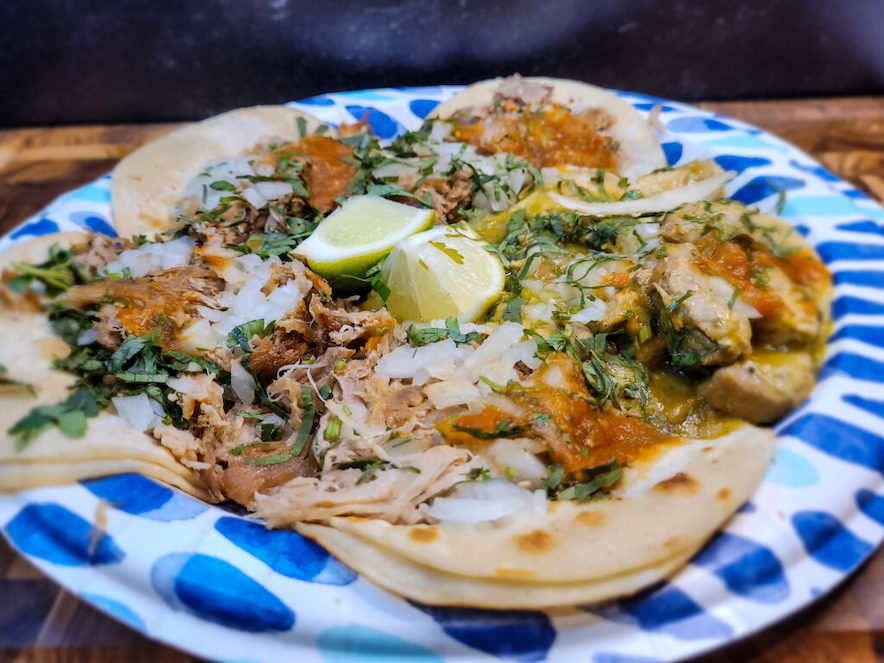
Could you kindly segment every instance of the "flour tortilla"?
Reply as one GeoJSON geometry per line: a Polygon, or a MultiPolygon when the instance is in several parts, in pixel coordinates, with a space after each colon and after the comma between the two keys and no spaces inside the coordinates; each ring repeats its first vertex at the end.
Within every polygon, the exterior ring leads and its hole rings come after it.
{"type": "MultiPolygon", "coordinates": [[[[548,101],[575,110],[590,108],[601,108],[613,119],[613,125],[603,133],[620,144],[616,154],[618,174],[630,180],[667,165],[666,159],[654,130],[631,105],[607,90],[580,81],[543,77],[525,77],[525,81],[552,87],[552,92],[548,101]]],[[[490,107],[502,78],[497,78],[476,83],[467,87],[464,91],[439,105],[429,117],[448,118],[460,110],[475,106],[490,107]]]]}
{"type": "MultiPolygon", "coordinates": [[[[81,438],[71,438],[55,427],[48,427],[21,451],[16,450],[16,440],[7,430],[34,407],[59,403],[68,396],[75,377],[52,366],[53,358],[67,355],[68,345],[54,334],[44,313],[12,310],[0,307],[0,333],[6,341],[0,345],[0,363],[7,368],[6,377],[32,385],[36,394],[15,386],[0,386],[0,492],[72,482],[93,476],[138,472],[176,486],[202,499],[212,500],[203,488],[197,473],[181,464],[170,452],[149,435],[132,429],[124,419],[106,412],[89,419],[86,434],[81,438]]],[[[0,267],[6,267],[17,261],[38,262],[44,261],[52,244],[67,245],[86,236],[81,233],[61,233],[31,240],[11,248],[0,256],[0,267]]]]}
{"type": "Polygon", "coordinates": [[[0,493],[34,489],[42,487],[72,484],[82,480],[131,473],[139,474],[177,488],[190,495],[205,502],[213,503],[217,501],[210,493],[198,485],[188,476],[184,476],[171,470],[165,465],[159,465],[135,459],[122,458],[110,460],[90,460],[75,462],[53,462],[48,460],[39,464],[31,463],[0,463],[0,493]]]}
{"type": "MultiPolygon", "coordinates": [[[[628,468],[612,499],[582,505],[567,501],[549,503],[546,513],[521,511],[494,522],[475,524],[444,522],[437,525],[402,526],[364,518],[334,518],[326,525],[299,524],[297,528],[380,586],[431,604],[468,605],[492,608],[535,608],[597,601],[638,591],[675,573],[749,496],[767,469],[775,438],[771,431],[746,425],[721,438],[658,447],[652,456],[628,468]]],[[[52,368],[51,358],[67,349],[53,334],[44,315],[0,309],[0,331],[17,342],[0,345],[0,362],[8,367],[9,377],[29,382],[37,388],[36,398],[19,389],[3,390],[0,399],[0,491],[12,491],[134,471],[170,484],[206,501],[213,501],[196,476],[150,436],[130,429],[124,420],[105,412],[90,420],[86,436],[73,440],[54,427],[42,432],[23,452],[15,452],[15,440],[4,431],[35,405],[55,403],[64,398],[73,377],[52,368]]],[[[40,260],[54,238],[41,238],[12,249],[8,258],[40,260]]]]}
{"type": "Polygon", "coordinates": [[[297,526],[296,530],[317,542],[341,560],[381,587],[426,604],[461,606],[497,609],[535,609],[593,603],[628,595],[666,579],[687,563],[696,549],[686,551],[646,567],[633,569],[624,573],[588,581],[561,583],[537,583],[469,577],[445,572],[420,564],[360,537],[327,526],[305,523],[297,526]]]}
{"type": "Polygon", "coordinates": [[[7,269],[14,269],[13,263],[39,264],[48,260],[50,247],[57,245],[62,248],[67,248],[85,243],[89,239],[89,235],[82,231],[64,231],[33,238],[19,243],[11,248],[0,253],[0,272],[7,269]]]}
{"type": "MultiPolygon", "coordinates": [[[[134,151],[119,162],[113,172],[112,187],[112,208],[114,225],[121,236],[128,237],[138,234],[151,234],[171,229],[174,224],[173,206],[179,201],[186,186],[207,162],[227,157],[243,156],[252,153],[260,143],[274,141],[297,141],[301,136],[297,120],[302,117],[306,122],[307,133],[311,134],[323,123],[312,115],[284,106],[256,106],[231,111],[179,129],[134,151]]],[[[331,131],[325,135],[334,136],[331,131]]]]}
{"type": "MultiPolygon", "coordinates": [[[[771,430],[746,425],[719,439],[694,441],[662,450],[656,458],[630,466],[611,500],[580,504],[570,501],[550,502],[545,514],[525,510],[490,523],[469,524],[447,521],[431,526],[392,525],[384,521],[350,517],[331,518],[328,526],[347,534],[348,538],[333,537],[307,525],[299,529],[309,536],[316,536],[335,555],[351,558],[345,547],[355,537],[374,546],[379,553],[470,582],[514,582],[521,585],[543,587],[573,583],[596,583],[603,579],[631,574],[637,580],[647,568],[668,572],[671,560],[688,558],[753,493],[769,464],[776,437],[771,430]]],[[[374,565],[356,558],[351,562],[357,570],[372,578],[374,565]]]]}

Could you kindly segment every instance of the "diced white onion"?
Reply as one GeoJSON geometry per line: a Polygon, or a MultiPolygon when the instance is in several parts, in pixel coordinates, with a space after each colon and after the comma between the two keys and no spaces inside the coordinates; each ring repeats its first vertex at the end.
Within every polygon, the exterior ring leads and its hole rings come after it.
{"type": "Polygon", "coordinates": [[[502,438],[495,441],[481,452],[482,457],[492,463],[501,474],[511,471],[515,473],[513,479],[517,481],[528,480],[534,486],[539,487],[542,480],[548,476],[548,468],[533,452],[534,441],[525,438],[509,439],[502,438]]]}
{"type": "Polygon", "coordinates": [[[571,316],[571,320],[574,322],[586,323],[603,319],[606,316],[608,303],[598,298],[594,300],[587,300],[584,308],[571,316]]]}
{"type": "Polygon", "coordinates": [[[425,386],[425,391],[430,401],[437,410],[478,401],[481,397],[478,389],[471,381],[464,379],[449,379],[425,386]]]}
{"type": "Polygon", "coordinates": [[[542,491],[529,492],[504,479],[488,481],[467,482],[458,485],[449,497],[436,498],[428,510],[428,514],[437,519],[459,522],[472,523],[496,520],[513,512],[524,509],[546,511],[546,498],[542,491]]]}
{"type": "Polygon", "coordinates": [[[231,375],[231,386],[235,394],[244,405],[249,406],[253,404],[255,395],[255,384],[253,378],[242,365],[239,359],[235,359],[231,361],[230,373],[231,375]]]}
{"type": "Polygon", "coordinates": [[[147,275],[152,270],[163,270],[186,265],[195,242],[188,237],[180,237],[168,242],[156,243],[148,243],[134,249],[122,252],[117,258],[109,263],[101,270],[103,274],[114,274],[123,275],[127,268],[131,277],[135,278],[147,275]]]}
{"type": "Polygon", "coordinates": [[[286,182],[278,181],[264,181],[255,183],[258,193],[267,200],[276,200],[282,198],[291,194],[293,190],[291,185],[286,182]]]}
{"type": "Polygon", "coordinates": [[[266,198],[253,186],[249,186],[241,192],[242,197],[246,199],[252,206],[259,209],[265,206],[267,202],[266,198]]]}
{"type": "Polygon", "coordinates": [[[120,397],[112,397],[112,402],[120,417],[127,421],[134,430],[141,431],[147,431],[159,424],[161,420],[147,395],[142,393],[134,396],[120,397]]]}

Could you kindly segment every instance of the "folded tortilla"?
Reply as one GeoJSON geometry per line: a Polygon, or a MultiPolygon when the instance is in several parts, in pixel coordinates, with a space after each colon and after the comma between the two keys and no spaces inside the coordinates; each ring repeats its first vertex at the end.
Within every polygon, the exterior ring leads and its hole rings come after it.
{"type": "Polygon", "coordinates": [[[539,583],[510,580],[477,578],[444,572],[415,562],[408,558],[353,534],[322,525],[301,523],[295,529],[317,542],[341,560],[381,587],[427,604],[461,606],[498,609],[535,609],[593,603],[629,595],[668,578],[686,563],[697,549],[687,550],[645,567],[635,568],[622,573],[585,581],[561,583],[539,583]]]}
{"type": "Polygon", "coordinates": [[[255,106],[227,112],[177,130],[136,150],[120,161],[113,171],[112,184],[112,207],[114,226],[121,236],[128,237],[138,234],[152,234],[170,229],[175,223],[173,208],[181,199],[184,189],[206,163],[213,160],[251,154],[260,143],[274,140],[295,142],[302,137],[297,120],[304,119],[307,133],[313,133],[322,123],[317,117],[285,106],[255,106]]]}
{"type": "MultiPolygon", "coordinates": [[[[624,586],[612,578],[630,577],[624,583],[634,591],[663,577],[700,547],[754,491],[768,467],[776,439],[772,430],[746,425],[718,439],[695,441],[662,449],[655,457],[629,467],[611,499],[580,504],[571,501],[549,502],[546,513],[524,510],[493,522],[473,524],[444,521],[434,525],[393,525],[385,521],[351,517],[332,518],[328,526],[348,536],[333,535],[315,525],[299,525],[297,530],[315,539],[360,572],[390,587],[389,575],[380,571],[377,559],[388,559],[382,567],[401,566],[400,560],[406,560],[427,576],[429,571],[458,579],[463,588],[474,582],[541,588],[592,584],[579,590],[580,601],[608,598],[597,583],[611,578],[611,589],[624,586]],[[357,556],[351,549],[354,545],[361,551],[357,556]]],[[[568,592],[534,601],[515,592],[503,594],[499,605],[486,596],[482,604],[491,607],[562,605],[572,601],[568,592]]],[[[440,585],[438,598],[430,586],[423,590],[427,602],[456,602],[461,599],[440,585]]],[[[467,601],[466,588],[460,596],[467,601]]]]}
{"type": "MultiPolygon", "coordinates": [[[[602,133],[620,144],[616,152],[617,171],[620,176],[632,179],[668,165],[656,134],[651,127],[632,106],[610,91],[582,82],[564,79],[541,77],[525,77],[523,81],[547,86],[553,88],[548,101],[573,110],[577,109],[598,108],[606,112],[613,119],[613,124],[602,133]]],[[[476,106],[489,107],[493,105],[495,94],[503,78],[496,78],[472,84],[463,91],[438,106],[429,117],[449,118],[460,110],[476,106]]]]}
{"type": "MultiPolygon", "coordinates": [[[[133,429],[125,420],[108,412],[89,419],[86,434],[80,438],[71,438],[54,426],[43,431],[20,450],[16,449],[16,439],[7,430],[34,407],[55,404],[67,398],[75,377],[53,367],[53,358],[67,355],[69,349],[66,343],[54,333],[44,312],[23,309],[18,310],[5,306],[0,308],[0,332],[5,340],[0,346],[0,362],[7,370],[6,377],[31,385],[34,394],[22,387],[3,385],[0,392],[0,493],[72,482],[90,477],[135,472],[166,482],[202,499],[214,501],[202,485],[197,473],[179,462],[172,453],[151,436],[133,429]]],[[[0,270],[16,261],[39,262],[45,261],[50,245],[67,246],[86,235],[74,232],[50,235],[23,242],[0,255],[0,270]]]]}

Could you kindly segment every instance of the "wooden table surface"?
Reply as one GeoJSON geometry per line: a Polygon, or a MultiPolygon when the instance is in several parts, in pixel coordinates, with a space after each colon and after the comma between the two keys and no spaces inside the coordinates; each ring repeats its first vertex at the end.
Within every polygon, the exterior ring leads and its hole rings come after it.
{"type": "MultiPolygon", "coordinates": [[[[0,540],[0,663],[7,661],[192,661],[192,657],[153,642],[106,617],[55,585],[0,540]]],[[[5,232],[40,209],[57,195],[108,172],[117,160],[141,144],[179,125],[84,126],[0,131],[0,232],[5,232]]],[[[884,661],[884,552],[882,548],[851,580],[809,609],[749,639],[700,660],[732,662],[823,663],[884,661]]],[[[762,127],[799,146],[823,163],[828,169],[879,199],[884,201],[884,97],[785,101],[709,103],[702,106],[762,127]]]]}

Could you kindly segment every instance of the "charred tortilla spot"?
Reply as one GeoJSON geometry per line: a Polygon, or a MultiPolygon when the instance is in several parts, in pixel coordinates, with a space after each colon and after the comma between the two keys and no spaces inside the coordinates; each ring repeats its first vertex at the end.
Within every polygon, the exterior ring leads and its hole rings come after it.
{"type": "Polygon", "coordinates": [[[534,530],[532,532],[514,537],[514,542],[518,550],[523,553],[533,555],[544,554],[552,550],[556,544],[554,537],[544,530],[534,530]]]}
{"type": "Polygon", "coordinates": [[[499,567],[494,569],[493,573],[498,577],[512,579],[530,579],[534,577],[535,573],[529,570],[510,569],[510,568],[499,567]]]}
{"type": "Polygon", "coordinates": [[[682,471],[667,479],[659,482],[652,487],[654,491],[676,497],[687,497],[695,495],[700,491],[700,484],[682,471]]]}
{"type": "Polygon", "coordinates": [[[721,502],[723,507],[727,507],[733,498],[733,492],[728,488],[724,488],[716,493],[716,498],[721,502]]]}
{"type": "Polygon", "coordinates": [[[663,545],[665,549],[673,553],[679,552],[690,545],[690,541],[677,536],[676,537],[672,537],[666,540],[663,545]]]}
{"type": "Polygon", "coordinates": [[[439,536],[438,529],[434,526],[430,526],[428,527],[418,527],[410,531],[408,535],[411,540],[417,543],[430,543],[436,540],[439,536]]]}
{"type": "Polygon", "coordinates": [[[578,514],[574,519],[575,524],[586,527],[598,527],[605,521],[606,517],[603,513],[596,511],[585,511],[578,514]]]}

